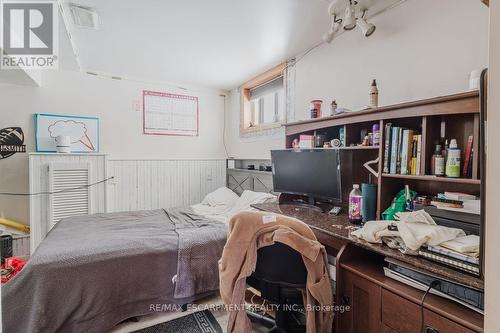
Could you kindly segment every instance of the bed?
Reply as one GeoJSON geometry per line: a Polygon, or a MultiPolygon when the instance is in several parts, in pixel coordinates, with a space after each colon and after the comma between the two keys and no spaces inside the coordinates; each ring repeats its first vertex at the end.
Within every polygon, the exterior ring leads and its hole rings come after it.
{"type": "Polygon", "coordinates": [[[114,213],[75,217],[62,220],[51,231],[37,249],[23,270],[2,288],[3,329],[8,332],[104,332],[125,319],[157,311],[177,310],[182,305],[203,297],[218,290],[218,271],[217,262],[221,255],[227,233],[227,222],[231,216],[241,211],[250,210],[250,204],[274,200],[271,194],[246,191],[239,197],[225,187],[208,194],[201,203],[190,207],[147,211],[114,213]]]}

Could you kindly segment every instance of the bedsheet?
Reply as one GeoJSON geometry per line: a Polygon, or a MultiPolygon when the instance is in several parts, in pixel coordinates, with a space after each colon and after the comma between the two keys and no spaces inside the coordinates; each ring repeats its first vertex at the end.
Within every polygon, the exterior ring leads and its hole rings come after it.
{"type": "Polygon", "coordinates": [[[2,287],[3,332],[103,332],[125,319],[154,311],[165,306],[187,303],[218,288],[218,260],[226,239],[227,225],[195,214],[190,210],[175,209],[102,214],[75,217],[62,220],[52,229],[20,273],[2,287]],[[186,284],[176,285],[171,282],[174,275],[186,284]],[[211,244],[215,246],[204,253],[202,248],[211,244]],[[205,242],[199,242],[204,234],[208,236],[205,242]],[[194,246],[197,251],[190,252],[190,246],[194,246]]]}

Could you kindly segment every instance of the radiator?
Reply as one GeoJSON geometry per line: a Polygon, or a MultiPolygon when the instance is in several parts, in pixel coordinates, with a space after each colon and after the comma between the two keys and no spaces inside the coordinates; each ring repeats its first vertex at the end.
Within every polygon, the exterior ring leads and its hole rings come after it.
{"type": "Polygon", "coordinates": [[[90,192],[87,186],[90,182],[90,166],[88,163],[78,164],[66,164],[54,163],[49,165],[49,188],[51,192],[56,192],[49,197],[49,219],[47,229],[48,231],[63,218],[82,215],[86,215],[90,213],[90,192]]]}

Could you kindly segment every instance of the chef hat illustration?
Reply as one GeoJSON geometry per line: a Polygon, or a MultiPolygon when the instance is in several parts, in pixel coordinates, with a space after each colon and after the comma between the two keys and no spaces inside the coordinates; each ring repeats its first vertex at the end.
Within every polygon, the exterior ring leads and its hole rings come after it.
{"type": "Polygon", "coordinates": [[[60,120],[49,126],[48,130],[52,138],[56,138],[59,136],[69,136],[71,139],[71,143],[75,143],[79,142],[81,143],[92,151],[95,151],[95,147],[90,139],[87,134],[87,129],[84,123],[71,120],[64,121],[60,120]]]}

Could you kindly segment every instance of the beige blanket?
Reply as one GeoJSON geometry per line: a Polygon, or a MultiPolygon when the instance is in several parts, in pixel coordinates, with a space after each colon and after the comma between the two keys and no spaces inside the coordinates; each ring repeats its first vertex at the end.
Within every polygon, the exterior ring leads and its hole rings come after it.
{"type": "Polygon", "coordinates": [[[397,239],[401,239],[404,246],[403,250],[417,251],[422,245],[438,245],[442,243],[465,235],[464,231],[460,229],[441,226],[437,225],[430,215],[422,209],[418,211],[398,213],[399,221],[369,221],[361,228],[352,232],[352,235],[371,243],[382,243],[383,240],[397,239]],[[397,230],[388,230],[391,224],[397,226],[397,230]]]}

